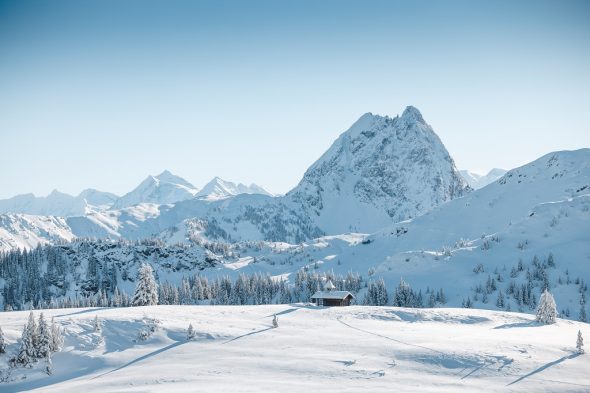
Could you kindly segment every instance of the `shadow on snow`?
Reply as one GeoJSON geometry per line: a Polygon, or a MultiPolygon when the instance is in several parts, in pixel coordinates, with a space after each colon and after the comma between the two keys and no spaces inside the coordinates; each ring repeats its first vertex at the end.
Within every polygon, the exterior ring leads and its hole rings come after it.
{"type": "Polygon", "coordinates": [[[548,363],[538,368],[527,374],[520,377],[506,386],[509,386],[515,384],[533,375],[543,371],[549,368],[565,361],[569,359],[573,359],[580,355],[579,353],[573,353],[575,354],[568,355],[551,362],[548,363]]]}

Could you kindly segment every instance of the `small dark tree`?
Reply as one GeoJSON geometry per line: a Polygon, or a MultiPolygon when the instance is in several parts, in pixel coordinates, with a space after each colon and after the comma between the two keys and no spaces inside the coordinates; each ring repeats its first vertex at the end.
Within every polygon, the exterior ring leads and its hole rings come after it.
{"type": "Polygon", "coordinates": [[[6,353],[6,344],[4,334],[0,326],[0,354],[2,354],[6,353]]]}

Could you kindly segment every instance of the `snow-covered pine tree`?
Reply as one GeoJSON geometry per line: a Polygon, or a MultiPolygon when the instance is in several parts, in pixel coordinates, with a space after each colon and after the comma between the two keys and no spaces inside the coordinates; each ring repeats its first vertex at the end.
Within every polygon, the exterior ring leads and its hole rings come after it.
{"type": "Polygon", "coordinates": [[[12,367],[19,365],[25,367],[29,366],[32,362],[33,358],[29,356],[29,346],[32,346],[31,338],[29,337],[27,323],[23,327],[20,344],[18,351],[14,358],[10,362],[12,367]]]}
{"type": "Polygon", "coordinates": [[[585,296],[583,291],[582,290],[580,297],[580,302],[579,300],[580,305],[580,309],[579,316],[578,320],[581,322],[587,322],[587,318],[585,306],[585,296]]]}
{"type": "Polygon", "coordinates": [[[121,307],[122,300],[121,299],[121,294],[118,288],[119,287],[115,287],[112,298],[111,302],[112,306],[117,307],[121,307]]]}
{"type": "Polygon", "coordinates": [[[582,334],[580,330],[579,329],[577,337],[576,348],[579,354],[583,354],[584,352],[583,346],[584,346],[582,334]]]}
{"type": "Polygon", "coordinates": [[[36,325],[33,313],[31,312],[27,323],[23,326],[23,330],[19,349],[15,357],[11,362],[14,365],[19,365],[25,367],[30,367],[35,360],[36,354],[36,330],[36,325]]]}
{"type": "Polygon", "coordinates": [[[99,333],[101,332],[101,326],[100,322],[98,318],[98,315],[95,315],[95,317],[93,323],[94,332],[99,333]]]}
{"type": "Polygon", "coordinates": [[[62,331],[60,327],[55,323],[54,318],[52,318],[51,325],[50,330],[51,328],[51,336],[50,349],[52,352],[56,352],[60,350],[62,348],[64,341],[62,331]]]}
{"type": "Polygon", "coordinates": [[[555,323],[557,315],[557,307],[554,299],[551,293],[546,289],[545,289],[541,295],[537,309],[536,320],[544,324],[551,324],[555,323]]]}
{"type": "Polygon", "coordinates": [[[35,358],[39,340],[37,324],[35,320],[32,310],[29,315],[28,321],[26,326],[27,332],[27,348],[29,357],[35,358]]]}
{"type": "Polygon", "coordinates": [[[272,323],[274,328],[278,328],[278,319],[276,315],[277,314],[274,314],[272,323]]]}
{"type": "Polygon", "coordinates": [[[497,300],[496,305],[499,308],[504,308],[505,304],[504,296],[502,290],[500,289],[499,291],[497,300]]]}
{"type": "Polygon", "coordinates": [[[37,344],[35,350],[37,358],[45,358],[51,350],[51,344],[52,340],[51,335],[51,331],[44,317],[42,312],[39,317],[38,326],[38,337],[37,344]]]}
{"type": "Polygon", "coordinates": [[[190,323],[188,328],[187,331],[187,341],[189,341],[193,339],[196,335],[196,332],[193,327],[192,323],[190,323]]]}
{"type": "Polygon", "coordinates": [[[6,353],[6,344],[4,334],[2,329],[0,326],[0,354],[2,354],[6,353]]]}
{"type": "Polygon", "coordinates": [[[152,266],[143,263],[138,272],[138,281],[132,301],[132,306],[139,306],[158,305],[158,287],[154,278],[152,266]]]}

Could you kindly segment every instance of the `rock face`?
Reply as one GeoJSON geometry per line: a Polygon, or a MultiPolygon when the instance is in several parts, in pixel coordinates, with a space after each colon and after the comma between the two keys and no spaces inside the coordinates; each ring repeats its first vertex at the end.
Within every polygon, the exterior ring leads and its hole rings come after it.
{"type": "Polygon", "coordinates": [[[300,204],[326,233],[371,232],[391,223],[415,217],[445,202],[464,195],[471,190],[459,174],[451,157],[441,141],[416,108],[410,106],[406,108],[402,115],[394,118],[380,116],[369,113],[365,114],[337,139],[327,152],[307,170],[301,181],[287,196],[294,202],[300,204]]]}

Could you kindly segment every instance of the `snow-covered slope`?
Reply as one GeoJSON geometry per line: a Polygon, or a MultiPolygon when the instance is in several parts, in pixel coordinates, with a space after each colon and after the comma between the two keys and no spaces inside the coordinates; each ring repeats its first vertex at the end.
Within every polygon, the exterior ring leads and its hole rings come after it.
{"type": "Polygon", "coordinates": [[[273,196],[273,195],[261,187],[255,184],[248,186],[241,183],[235,183],[224,180],[218,177],[215,177],[202,188],[196,195],[197,198],[211,201],[224,199],[241,194],[260,194],[269,196],[273,196]]]}
{"type": "Polygon", "coordinates": [[[30,249],[42,244],[55,244],[73,240],[75,236],[67,224],[65,219],[52,216],[40,216],[21,214],[0,214],[0,252],[17,249],[30,249]]]}
{"type": "Polygon", "coordinates": [[[92,189],[88,189],[83,191],[76,197],[55,190],[46,197],[37,197],[32,194],[24,194],[0,201],[0,213],[19,213],[35,215],[58,216],[65,217],[83,215],[94,210],[101,210],[109,208],[118,197],[113,194],[92,189]]]}
{"type": "Polygon", "coordinates": [[[143,203],[170,204],[180,201],[192,198],[197,194],[198,190],[191,184],[182,178],[177,176],[167,170],[156,176],[149,176],[133,190],[121,197],[113,204],[112,209],[119,209],[143,203]]]}
{"type": "Polygon", "coordinates": [[[498,168],[494,168],[485,175],[478,174],[467,170],[460,170],[459,173],[472,189],[479,189],[497,180],[504,175],[507,171],[503,169],[498,168]]]}
{"type": "Polygon", "coordinates": [[[460,238],[471,239],[487,234],[491,234],[507,228],[511,225],[528,217],[534,207],[543,203],[567,200],[574,197],[590,194],[590,148],[571,151],[563,151],[550,153],[524,166],[510,170],[501,178],[495,182],[462,198],[449,202],[406,224],[402,223],[386,230],[384,232],[394,232],[397,227],[406,227],[409,233],[399,240],[407,245],[404,246],[413,249],[428,246],[433,243],[444,244],[451,244],[460,238]],[[428,237],[418,233],[410,233],[410,229],[415,227],[419,230],[428,228],[428,237]]]}
{"type": "MultiPolygon", "coordinates": [[[[2,375],[7,382],[0,383],[0,390],[8,392],[39,390],[50,392],[71,392],[138,391],[161,392],[180,391],[309,392],[433,392],[584,392],[590,390],[590,355],[575,353],[576,334],[581,331],[587,343],[590,332],[589,324],[560,320],[555,325],[537,325],[530,315],[467,309],[409,309],[389,307],[349,307],[328,309],[294,304],[267,306],[163,306],[105,309],[98,308],[44,310],[45,317],[56,321],[64,330],[65,344],[63,350],[52,355],[53,375],[43,373],[43,360],[30,369],[17,368],[9,370],[5,365],[8,355],[0,355],[2,375]],[[189,323],[195,328],[195,339],[186,340],[189,323]],[[149,332],[147,340],[137,340],[141,330],[149,332]],[[279,326],[272,329],[272,316],[277,314],[279,326]],[[94,331],[93,322],[97,316],[101,332],[94,331]]],[[[0,313],[0,324],[6,336],[8,354],[15,352],[28,312],[0,313]]]]}
{"type": "Polygon", "coordinates": [[[464,195],[470,190],[457,171],[453,161],[443,144],[415,107],[407,107],[400,117],[391,118],[366,113],[336,140],[326,153],[307,170],[300,183],[287,194],[287,198],[299,204],[325,232],[332,234],[350,232],[371,232],[392,223],[421,215],[436,206],[464,195]]]}

